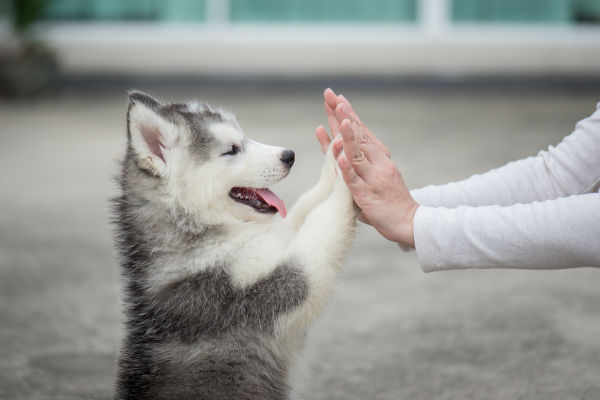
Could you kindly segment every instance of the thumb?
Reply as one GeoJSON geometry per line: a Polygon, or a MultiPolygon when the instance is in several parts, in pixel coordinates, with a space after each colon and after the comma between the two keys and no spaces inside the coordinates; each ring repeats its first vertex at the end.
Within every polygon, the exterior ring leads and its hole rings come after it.
{"type": "Polygon", "coordinates": [[[317,139],[319,142],[322,149],[323,153],[326,153],[331,141],[331,140],[327,132],[323,126],[322,125],[316,128],[316,135],[317,139]]]}

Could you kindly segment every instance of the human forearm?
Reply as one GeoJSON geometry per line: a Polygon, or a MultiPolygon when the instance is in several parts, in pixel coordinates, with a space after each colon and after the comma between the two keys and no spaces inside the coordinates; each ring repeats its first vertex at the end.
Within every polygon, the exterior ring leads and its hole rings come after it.
{"type": "Polygon", "coordinates": [[[413,226],[418,259],[424,271],[428,272],[442,270],[465,268],[519,268],[546,269],[588,266],[600,267],[600,194],[594,193],[528,204],[519,204],[507,207],[492,206],[484,207],[459,207],[454,209],[421,207],[417,210],[413,226]]]}
{"type": "Polygon", "coordinates": [[[541,158],[529,157],[529,158],[509,163],[502,167],[494,169],[482,174],[474,175],[466,179],[441,185],[431,185],[410,191],[414,198],[422,204],[432,207],[446,207],[451,208],[465,205],[466,206],[509,205],[519,203],[527,203],[535,201],[543,201],[561,196],[560,190],[549,180],[541,158]]]}

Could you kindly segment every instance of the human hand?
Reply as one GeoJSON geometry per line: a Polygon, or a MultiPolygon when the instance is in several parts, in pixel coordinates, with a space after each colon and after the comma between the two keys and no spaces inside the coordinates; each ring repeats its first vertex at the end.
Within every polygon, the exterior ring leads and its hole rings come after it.
{"type": "Polygon", "coordinates": [[[339,125],[341,121],[338,118],[336,114],[336,107],[340,104],[345,104],[353,120],[357,122],[374,140],[376,144],[387,157],[390,157],[390,150],[381,142],[376,138],[364,123],[360,119],[353,109],[349,101],[342,95],[336,95],[332,89],[328,88],[324,91],[324,105],[331,134],[331,139],[325,129],[321,124],[316,130],[316,135],[324,154],[325,154],[332,140],[336,139],[340,132],[339,125]]]}
{"type": "MultiPolygon", "coordinates": [[[[363,217],[381,234],[388,239],[414,248],[413,219],[419,204],[414,201],[397,167],[391,160],[388,148],[382,144],[358,117],[344,96],[337,96],[329,88],[324,94],[329,123],[333,138],[341,133],[342,139],[334,143],[334,154],[339,154],[338,163],[344,180],[351,192],[356,203],[361,210],[363,217]]],[[[331,142],[324,128],[317,129],[317,137],[322,146],[331,142]]]]}

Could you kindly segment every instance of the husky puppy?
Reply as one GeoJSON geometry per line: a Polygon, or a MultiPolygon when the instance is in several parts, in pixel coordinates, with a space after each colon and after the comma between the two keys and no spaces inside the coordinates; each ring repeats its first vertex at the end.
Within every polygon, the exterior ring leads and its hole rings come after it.
{"type": "Polygon", "coordinates": [[[331,149],[326,156],[320,179],[314,188],[304,194],[286,217],[285,205],[268,187],[287,176],[294,162],[294,153],[287,149],[265,145],[251,140],[245,135],[232,114],[198,102],[163,104],[146,94],[135,91],[130,93],[127,120],[127,144],[120,177],[121,195],[114,200],[116,241],[120,254],[124,290],[125,334],[119,354],[116,399],[208,399],[289,399],[292,393],[291,371],[302,347],[307,326],[326,302],[352,238],[357,209],[339,173],[331,149]]]}

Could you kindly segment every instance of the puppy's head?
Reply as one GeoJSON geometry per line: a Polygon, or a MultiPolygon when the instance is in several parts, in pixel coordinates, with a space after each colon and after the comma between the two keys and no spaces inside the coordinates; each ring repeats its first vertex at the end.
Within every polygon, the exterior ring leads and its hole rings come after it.
{"type": "Polygon", "coordinates": [[[284,202],[267,188],[287,176],[294,161],[294,154],[291,150],[262,144],[251,140],[245,135],[232,114],[198,102],[163,104],[146,94],[135,91],[130,93],[128,115],[128,156],[130,163],[141,172],[142,186],[147,190],[153,191],[152,200],[181,208],[188,214],[205,224],[225,224],[236,221],[263,221],[271,219],[278,212],[285,218],[286,212],[284,202]]]}

